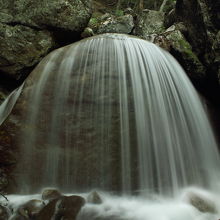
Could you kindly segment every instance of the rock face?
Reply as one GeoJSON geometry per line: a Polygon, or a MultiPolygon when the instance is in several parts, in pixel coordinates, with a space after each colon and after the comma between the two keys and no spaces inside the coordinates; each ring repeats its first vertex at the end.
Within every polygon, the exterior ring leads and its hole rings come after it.
{"type": "MultiPolygon", "coordinates": [[[[220,3],[219,1],[207,0],[177,0],[175,10],[168,16],[170,21],[169,25],[176,22],[182,22],[186,28],[187,31],[181,32],[190,44],[193,52],[198,58],[203,67],[204,71],[204,76],[202,80],[195,77],[191,78],[193,83],[200,92],[214,105],[215,111],[220,111],[220,99],[215,95],[220,93],[220,82],[219,78],[220,74],[220,55],[219,51],[220,46],[219,35],[219,13],[217,13],[217,9],[220,3]]],[[[220,122],[220,118],[218,117],[214,119],[216,128],[219,130],[220,122]]],[[[220,136],[218,131],[217,136],[220,136]]],[[[199,75],[197,74],[192,73],[195,75],[199,75]]]]}
{"type": "Polygon", "coordinates": [[[214,3],[214,1],[196,0],[177,0],[175,12],[176,20],[181,21],[186,25],[187,29],[186,37],[192,46],[193,51],[196,53],[200,60],[206,68],[207,75],[215,72],[215,76],[216,78],[219,67],[219,62],[217,62],[215,58],[219,56],[218,51],[218,46],[216,48],[216,42],[218,42],[217,45],[219,44],[218,39],[217,28],[216,22],[213,22],[214,17],[219,18],[212,13],[214,9],[212,7],[216,6],[220,3],[214,3]]]}
{"type": "Polygon", "coordinates": [[[10,23],[12,22],[16,24],[22,24],[26,26],[29,26],[43,29],[47,27],[58,29],[68,30],[77,32],[81,32],[87,24],[88,20],[90,17],[91,10],[90,1],[70,0],[56,0],[50,1],[44,0],[40,1],[24,0],[13,0],[9,1],[2,1],[2,7],[5,14],[2,14],[2,17],[6,18],[4,23],[10,23]]]}
{"type": "Polygon", "coordinates": [[[200,195],[195,193],[191,193],[190,195],[189,193],[189,203],[201,212],[207,213],[205,212],[213,213],[217,213],[217,211],[214,202],[209,199],[200,195]]]}
{"type": "Polygon", "coordinates": [[[24,70],[29,67],[29,68],[37,64],[54,46],[54,38],[50,32],[42,30],[37,30],[21,25],[12,26],[5,24],[0,24],[0,45],[1,49],[0,56],[0,71],[6,73],[15,78],[19,78],[24,70]]]}
{"type": "Polygon", "coordinates": [[[191,46],[182,33],[174,26],[174,28],[172,31],[172,27],[165,32],[166,38],[167,39],[170,45],[169,52],[180,62],[190,78],[196,80],[203,80],[205,76],[205,69],[204,67],[196,55],[193,51],[191,46]]]}
{"type": "Polygon", "coordinates": [[[137,20],[135,29],[134,34],[149,40],[151,39],[151,35],[158,34],[164,31],[165,31],[164,22],[164,13],[162,12],[145,9],[137,16],[137,20]]]}
{"type": "Polygon", "coordinates": [[[46,54],[54,48],[59,46],[59,44],[63,45],[68,42],[74,42],[87,25],[91,14],[91,5],[90,0],[84,1],[86,0],[57,0],[49,1],[45,0],[41,1],[23,0],[2,0],[0,3],[0,47],[2,48],[0,52],[0,77],[2,74],[7,75],[16,80],[30,72],[30,69],[34,67],[46,54]],[[67,32],[69,36],[64,39],[62,35],[67,36],[67,32]]]}

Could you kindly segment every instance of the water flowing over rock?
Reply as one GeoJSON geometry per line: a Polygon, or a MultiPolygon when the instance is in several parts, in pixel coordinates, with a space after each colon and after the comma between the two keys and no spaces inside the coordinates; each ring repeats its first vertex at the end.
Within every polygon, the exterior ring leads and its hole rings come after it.
{"type": "Polygon", "coordinates": [[[10,116],[1,126],[5,131],[4,135],[0,135],[0,145],[6,148],[5,140],[19,151],[17,167],[13,174],[17,183],[16,189],[25,192],[35,192],[45,186],[57,187],[65,191],[73,190],[80,191],[90,190],[94,188],[127,193],[135,192],[141,194],[152,192],[163,194],[174,194],[184,187],[191,185],[198,185],[202,187],[213,188],[218,181],[219,175],[219,158],[215,141],[208,121],[199,98],[182,69],[170,55],[155,45],[143,40],[123,35],[106,34],[84,40],[72,45],[61,48],[53,52],[40,63],[25,82],[25,86],[10,116]],[[13,121],[16,121],[13,135],[9,132],[13,121]]]}

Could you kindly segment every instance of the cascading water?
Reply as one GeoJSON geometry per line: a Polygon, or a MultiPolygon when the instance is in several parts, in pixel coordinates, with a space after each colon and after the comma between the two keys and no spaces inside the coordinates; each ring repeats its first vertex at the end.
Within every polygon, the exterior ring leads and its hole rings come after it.
{"type": "Polygon", "coordinates": [[[42,61],[25,82],[25,87],[20,98],[23,104],[22,115],[22,131],[19,139],[20,159],[16,172],[19,190],[26,193],[34,192],[46,186],[54,186],[66,191],[85,191],[95,188],[110,191],[148,195],[154,193],[158,195],[175,195],[184,188],[190,186],[204,187],[214,190],[218,188],[220,162],[216,144],[207,118],[198,96],[182,69],[172,56],[155,45],[140,39],[129,36],[116,34],[106,34],[83,40],[75,44],[54,51],[42,61]]]}

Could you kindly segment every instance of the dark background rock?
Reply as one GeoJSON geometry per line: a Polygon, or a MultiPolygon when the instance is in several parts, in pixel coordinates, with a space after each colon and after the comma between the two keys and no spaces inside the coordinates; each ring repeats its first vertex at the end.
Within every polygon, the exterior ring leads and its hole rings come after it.
{"type": "Polygon", "coordinates": [[[91,15],[91,0],[85,0],[80,1],[72,0],[56,0],[50,1],[44,0],[40,1],[26,0],[0,0],[0,45],[1,49],[0,54],[0,86],[9,91],[18,86],[26,77],[40,60],[53,49],[71,43],[80,39],[81,33],[87,25],[91,15]]]}

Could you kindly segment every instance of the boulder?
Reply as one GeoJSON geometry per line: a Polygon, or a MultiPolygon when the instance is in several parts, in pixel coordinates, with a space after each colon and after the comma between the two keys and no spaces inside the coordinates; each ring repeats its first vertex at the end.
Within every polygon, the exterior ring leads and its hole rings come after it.
{"type": "Polygon", "coordinates": [[[24,72],[24,70],[29,68],[35,65],[53,48],[55,43],[52,35],[49,31],[41,30],[37,30],[21,25],[10,26],[10,25],[0,23],[0,45],[1,49],[0,54],[0,73],[3,72],[9,75],[14,78],[19,79],[24,72]]]}
{"type": "Polygon", "coordinates": [[[135,27],[134,34],[138,36],[148,40],[151,39],[152,35],[162,33],[164,30],[165,32],[164,21],[164,13],[162,12],[151,10],[145,9],[138,15],[137,16],[137,21],[135,27]]]}
{"type": "Polygon", "coordinates": [[[87,198],[87,202],[90,203],[97,204],[101,204],[103,202],[101,197],[97,191],[93,191],[90,193],[89,194],[87,198]]]}
{"type": "Polygon", "coordinates": [[[42,200],[47,200],[51,201],[58,198],[62,196],[62,194],[56,189],[44,189],[42,193],[42,200]]]}
{"type": "Polygon", "coordinates": [[[87,28],[86,27],[81,35],[82,38],[86,38],[89,37],[94,36],[94,33],[92,29],[88,27],[87,28]]]}
{"type": "Polygon", "coordinates": [[[217,213],[216,207],[213,201],[210,200],[210,199],[196,193],[193,193],[193,192],[189,194],[189,203],[201,212],[207,213],[205,212],[212,213],[217,213]]]}
{"type": "Polygon", "coordinates": [[[85,203],[85,199],[83,197],[77,196],[63,196],[61,197],[53,200],[46,205],[39,213],[36,218],[36,220],[49,220],[54,219],[59,220],[63,219],[68,220],[75,220],[81,208],[85,203]]]}
{"type": "Polygon", "coordinates": [[[187,38],[196,54],[201,58],[203,63],[208,64],[212,63],[214,55],[212,53],[212,46],[216,33],[215,27],[212,22],[211,17],[210,11],[207,5],[204,0],[177,0],[176,5],[175,11],[176,21],[183,21],[188,30],[187,38]]]}
{"type": "Polygon", "coordinates": [[[205,78],[205,69],[203,65],[200,61],[197,56],[193,51],[191,46],[180,31],[175,29],[174,30],[170,29],[171,30],[170,32],[169,29],[164,33],[166,34],[166,38],[170,43],[170,52],[181,64],[187,73],[189,77],[193,80],[200,80],[205,78]]]}
{"type": "Polygon", "coordinates": [[[91,0],[55,0],[51,1],[43,0],[39,1],[25,0],[2,0],[0,3],[0,45],[1,49],[0,54],[0,78],[3,74],[12,79],[16,79],[25,78],[26,76],[39,61],[55,47],[63,46],[80,38],[81,33],[86,27],[91,15],[91,0]]]}
{"type": "Polygon", "coordinates": [[[127,34],[131,33],[134,26],[133,16],[129,14],[121,16],[113,16],[111,15],[104,20],[99,26],[97,32],[98,34],[107,33],[120,33],[127,34]]]}
{"type": "Polygon", "coordinates": [[[25,0],[2,0],[1,3],[1,8],[4,13],[7,14],[7,20],[5,17],[5,22],[9,21],[14,23],[21,24],[32,27],[43,29],[48,28],[61,29],[68,30],[76,32],[80,32],[84,29],[87,24],[91,14],[91,0],[77,0],[79,1],[71,0],[55,0],[51,1],[43,0],[39,1],[25,0]]]}
{"type": "Polygon", "coordinates": [[[32,219],[36,217],[41,209],[46,205],[40,200],[33,199],[23,204],[19,207],[18,208],[13,215],[13,220],[16,219],[32,219]]]}

